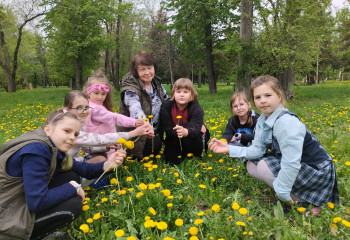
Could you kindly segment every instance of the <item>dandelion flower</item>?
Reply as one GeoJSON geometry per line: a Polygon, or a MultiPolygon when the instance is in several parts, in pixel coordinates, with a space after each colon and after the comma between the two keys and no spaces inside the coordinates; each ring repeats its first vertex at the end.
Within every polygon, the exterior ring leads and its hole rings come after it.
{"type": "Polygon", "coordinates": [[[183,220],[181,219],[176,219],[175,221],[175,225],[179,227],[181,227],[183,224],[183,220]]]}
{"type": "Polygon", "coordinates": [[[141,190],[146,190],[147,189],[147,185],[143,183],[142,183],[138,185],[141,190]]]}
{"type": "Polygon", "coordinates": [[[177,179],[176,183],[177,182],[179,184],[183,183],[182,182],[182,180],[181,179],[177,179]]]}
{"type": "Polygon", "coordinates": [[[128,240],[135,240],[137,239],[133,236],[131,236],[126,239],[128,240]]]}
{"type": "Polygon", "coordinates": [[[298,207],[297,210],[299,212],[305,212],[306,210],[306,208],[302,207],[298,207]]]}
{"type": "Polygon", "coordinates": [[[82,210],[85,211],[86,211],[90,208],[89,205],[83,205],[82,210]]]}
{"type": "Polygon", "coordinates": [[[240,207],[239,212],[241,215],[246,215],[248,211],[247,210],[246,208],[241,208],[240,207]]]}
{"type": "Polygon", "coordinates": [[[246,226],[244,222],[239,221],[235,223],[237,224],[235,225],[240,226],[246,226]]]}
{"type": "Polygon", "coordinates": [[[116,178],[112,178],[110,181],[110,184],[114,185],[112,184],[117,185],[118,184],[118,180],[116,178]]]}
{"type": "Polygon", "coordinates": [[[120,237],[124,236],[125,232],[122,230],[120,229],[116,231],[115,234],[116,237],[120,237]]]}
{"type": "Polygon", "coordinates": [[[199,240],[197,236],[192,236],[188,239],[191,240],[199,240]]]}
{"type": "Polygon", "coordinates": [[[164,196],[168,197],[166,196],[170,196],[171,193],[170,190],[166,189],[161,191],[164,195],[164,196]]]}
{"type": "Polygon", "coordinates": [[[199,225],[203,223],[203,220],[201,219],[196,219],[194,222],[194,224],[198,226],[199,225]]]}
{"type": "Polygon", "coordinates": [[[204,214],[204,212],[202,211],[198,213],[197,216],[203,216],[204,214]]]}
{"type": "Polygon", "coordinates": [[[173,203],[168,203],[167,206],[168,207],[170,208],[173,207],[173,203]]]}
{"type": "Polygon", "coordinates": [[[334,208],[334,204],[330,202],[329,203],[328,201],[327,206],[332,209],[334,208]]]}
{"type": "Polygon", "coordinates": [[[102,198],[101,201],[101,203],[107,202],[108,200],[108,198],[102,198]]]}
{"type": "Polygon", "coordinates": [[[333,223],[337,223],[341,221],[343,219],[340,217],[336,217],[334,218],[333,219],[333,223]]]}
{"type": "Polygon", "coordinates": [[[350,222],[345,220],[342,220],[341,223],[345,226],[350,228],[350,222]]]}
{"type": "Polygon", "coordinates": [[[127,141],[125,139],[121,138],[117,140],[117,143],[119,144],[123,144],[127,141]]]}
{"type": "Polygon", "coordinates": [[[202,184],[200,184],[199,187],[203,189],[206,189],[206,186],[202,184]]]}
{"type": "Polygon", "coordinates": [[[162,240],[175,240],[175,239],[170,237],[166,237],[162,240]]]}
{"type": "Polygon", "coordinates": [[[97,213],[93,216],[93,220],[96,220],[100,218],[101,217],[101,213],[99,212],[97,213]]]}
{"type": "Polygon", "coordinates": [[[138,192],[136,195],[137,198],[139,198],[144,195],[142,192],[138,192]]]}
{"type": "Polygon", "coordinates": [[[192,227],[189,229],[189,233],[192,235],[197,235],[198,233],[198,228],[194,227],[192,227]]]}
{"type": "Polygon", "coordinates": [[[152,228],[155,224],[155,222],[153,220],[149,219],[144,222],[144,227],[147,228],[152,228]]]}
{"type": "Polygon", "coordinates": [[[157,227],[159,230],[163,230],[167,229],[168,226],[166,222],[159,222],[158,224],[157,222],[157,227]]]}
{"type": "Polygon", "coordinates": [[[220,206],[218,204],[214,204],[211,209],[215,212],[218,212],[216,213],[220,212],[220,206]]]}
{"type": "Polygon", "coordinates": [[[155,212],[154,208],[150,207],[152,208],[149,208],[149,212],[153,215],[156,215],[156,210],[155,212]]]}
{"type": "Polygon", "coordinates": [[[86,222],[91,224],[92,222],[93,224],[93,219],[92,218],[88,218],[86,221],[86,222]]]}
{"type": "Polygon", "coordinates": [[[126,178],[126,181],[129,182],[133,181],[133,178],[129,176],[129,177],[126,178]]]}
{"type": "Polygon", "coordinates": [[[83,224],[81,225],[80,225],[79,229],[85,233],[89,232],[89,226],[87,224],[83,224]]]}

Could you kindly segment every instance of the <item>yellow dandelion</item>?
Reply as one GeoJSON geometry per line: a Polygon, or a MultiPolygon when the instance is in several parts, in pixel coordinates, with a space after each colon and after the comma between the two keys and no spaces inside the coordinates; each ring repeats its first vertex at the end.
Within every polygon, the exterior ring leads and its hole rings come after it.
{"type": "Polygon", "coordinates": [[[126,178],[126,181],[129,182],[133,181],[133,178],[130,176],[126,178]]]}
{"type": "Polygon", "coordinates": [[[179,227],[181,227],[183,224],[183,220],[181,219],[176,219],[175,221],[175,225],[179,227]]]}
{"type": "Polygon", "coordinates": [[[219,205],[218,204],[214,204],[211,209],[215,212],[217,213],[221,211],[219,210],[221,210],[219,205]]]}
{"type": "Polygon", "coordinates": [[[192,235],[197,235],[198,233],[198,228],[194,227],[192,227],[189,229],[189,233],[192,235]]]}
{"type": "Polygon", "coordinates": [[[206,186],[202,184],[200,184],[199,187],[203,189],[206,189],[206,186]]]}
{"type": "Polygon", "coordinates": [[[299,212],[305,212],[306,210],[306,208],[302,207],[298,207],[297,210],[299,212]]]}
{"type": "Polygon", "coordinates": [[[85,211],[86,211],[90,208],[89,205],[83,205],[82,210],[85,211]]]}
{"type": "Polygon", "coordinates": [[[91,224],[92,222],[93,224],[93,219],[92,218],[88,218],[86,221],[86,222],[91,224]]]}
{"type": "Polygon", "coordinates": [[[116,237],[120,237],[124,236],[125,232],[122,230],[120,229],[116,231],[115,234],[116,237]]]}
{"type": "Polygon", "coordinates": [[[177,179],[176,183],[177,182],[179,184],[183,183],[182,182],[182,180],[181,179],[177,179]]]}
{"type": "Polygon", "coordinates": [[[168,207],[170,208],[173,207],[173,203],[168,203],[167,206],[168,207]]]}
{"type": "Polygon", "coordinates": [[[101,213],[99,212],[97,213],[93,216],[93,220],[96,220],[100,218],[101,217],[101,213]]]}
{"type": "Polygon", "coordinates": [[[89,226],[87,224],[84,224],[80,225],[79,229],[83,232],[85,233],[89,232],[89,226]]]}
{"type": "Polygon", "coordinates": [[[235,223],[237,224],[235,225],[240,226],[245,226],[247,225],[243,222],[239,221],[235,223]]]}
{"type": "Polygon", "coordinates": [[[101,201],[101,203],[107,202],[108,200],[108,198],[102,198],[101,201]]]}
{"type": "Polygon", "coordinates": [[[330,202],[329,203],[328,201],[327,206],[332,209],[334,208],[334,204],[330,202]]]}
{"type": "Polygon", "coordinates": [[[196,219],[194,222],[194,224],[198,226],[199,225],[203,223],[203,220],[201,219],[196,219]]]}
{"type": "Polygon", "coordinates": [[[240,207],[239,212],[241,215],[246,215],[248,211],[247,210],[246,208],[241,208],[240,207]]]}
{"type": "Polygon", "coordinates": [[[167,197],[168,195],[169,197],[171,193],[170,190],[166,189],[161,191],[163,194],[163,195],[167,197]]]}
{"type": "Polygon", "coordinates": [[[157,228],[162,231],[163,230],[167,229],[168,226],[166,222],[161,222],[157,223],[157,228]]]}
{"type": "Polygon", "coordinates": [[[149,212],[153,215],[156,215],[156,210],[155,212],[154,208],[150,207],[152,208],[149,208],[149,212]]]}
{"type": "Polygon", "coordinates": [[[136,195],[137,198],[139,198],[144,195],[142,192],[138,192],[136,195]]]}

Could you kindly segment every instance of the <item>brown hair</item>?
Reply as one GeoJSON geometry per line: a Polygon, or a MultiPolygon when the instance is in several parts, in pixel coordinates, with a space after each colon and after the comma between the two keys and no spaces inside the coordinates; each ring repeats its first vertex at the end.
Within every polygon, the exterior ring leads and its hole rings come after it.
{"type": "Polygon", "coordinates": [[[45,125],[51,125],[55,126],[57,123],[58,122],[64,119],[64,117],[66,117],[74,119],[80,122],[79,118],[74,114],[69,112],[65,112],[62,108],[62,110],[59,110],[51,112],[47,118],[46,122],[45,120],[45,125]]]}
{"type": "Polygon", "coordinates": [[[83,88],[83,92],[87,95],[87,88],[95,84],[102,84],[106,85],[110,87],[110,91],[107,94],[105,100],[104,99],[103,105],[107,110],[112,111],[113,111],[113,100],[112,87],[109,80],[108,79],[104,74],[102,70],[103,69],[97,69],[91,77],[89,77],[83,88]]]}
{"type": "Polygon", "coordinates": [[[138,65],[153,66],[154,66],[155,72],[157,71],[157,67],[156,60],[152,55],[145,51],[139,51],[137,55],[134,56],[130,66],[130,72],[135,78],[139,78],[137,69],[138,65]]]}
{"type": "Polygon", "coordinates": [[[255,79],[251,84],[250,89],[251,87],[251,95],[254,100],[254,90],[255,88],[264,84],[268,84],[276,94],[280,97],[281,97],[281,102],[284,107],[286,104],[286,98],[282,87],[278,79],[272,76],[267,75],[265,76],[260,76],[255,79]]]}
{"type": "Polygon", "coordinates": [[[72,106],[72,104],[75,98],[80,97],[84,98],[84,99],[88,100],[88,97],[81,91],[77,90],[73,90],[73,91],[68,92],[65,97],[64,102],[64,107],[69,108],[73,107],[72,106]]]}
{"type": "Polygon", "coordinates": [[[173,96],[176,94],[174,94],[177,89],[179,89],[183,88],[188,89],[191,93],[191,97],[190,101],[193,101],[197,99],[198,98],[198,94],[191,80],[186,78],[179,78],[174,84],[171,91],[171,100],[173,101],[175,97],[173,96]]]}
{"type": "MultiPolygon", "coordinates": [[[[230,105],[231,109],[230,109],[233,114],[233,105],[234,103],[237,99],[242,100],[248,104],[250,104],[250,102],[246,93],[244,92],[238,92],[234,94],[233,95],[230,100],[230,105]]],[[[251,106],[247,113],[248,115],[248,117],[246,123],[248,123],[248,127],[249,126],[251,127],[254,123],[254,121],[252,117],[251,116],[251,106]]]]}

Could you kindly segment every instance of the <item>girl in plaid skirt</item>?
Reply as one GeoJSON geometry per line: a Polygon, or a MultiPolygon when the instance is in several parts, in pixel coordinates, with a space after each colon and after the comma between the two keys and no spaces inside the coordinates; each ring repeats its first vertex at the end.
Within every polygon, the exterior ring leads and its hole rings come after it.
{"type": "Polygon", "coordinates": [[[284,108],[286,102],[283,90],[278,79],[271,76],[260,76],[253,81],[251,85],[251,93],[253,97],[255,105],[262,113],[256,124],[255,137],[250,147],[244,147],[230,146],[224,142],[213,138],[208,147],[215,153],[228,153],[232,157],[248,159],[247,166],[248,173],[253,177],[264,182],[272,187],[275,191],[277,196],[281,201],[293,203],[297,202],[304,206],[311,204],[315,206],[312,210],[313,214],[318,214],[319,210],[318,206],[324,205],[328,202],[339,203],[339,195],[336,176],[335,166],[331,157],[324,149],[316,138],[308,131],[306,127],[295,114],[284,108]]]}

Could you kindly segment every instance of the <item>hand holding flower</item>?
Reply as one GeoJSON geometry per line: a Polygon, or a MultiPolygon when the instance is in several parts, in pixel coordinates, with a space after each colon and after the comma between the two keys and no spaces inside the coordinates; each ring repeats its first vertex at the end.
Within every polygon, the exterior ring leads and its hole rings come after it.
{"type": "Polygon", "coordinates": [[[124,157],[125,159],[126,154],[125,150],[119,150],[119,151],[112,154],[104,164],[103,166],[103,170],[108,172],[109,171],[113,170],[115,167],[119,166],[123,163],[124,157]]]}
{"type": "Polygon", "coordinates": [[[129,132],[129,139],[137,136],[148,135],[150,132],[152,127],[151,126],[148,122],[144,122],[143,120],[144,124],[129,132]]]}
{"type": "Polygon", "coordinates": [[[136,119],[135,126],[136,128],[141,126],[145,124],[143,123],[145,123],[143,119],[136,119]]]}
{"type": "Polygon", "coordinates": [[[187,137],[188,135],[188,129],[187,129],[182,126],[177,125],[172,129],[175,130],[177,132],[178,138],[180,138],[187,137]]]}

